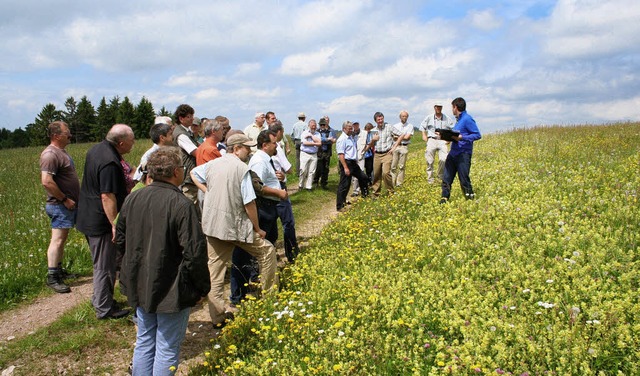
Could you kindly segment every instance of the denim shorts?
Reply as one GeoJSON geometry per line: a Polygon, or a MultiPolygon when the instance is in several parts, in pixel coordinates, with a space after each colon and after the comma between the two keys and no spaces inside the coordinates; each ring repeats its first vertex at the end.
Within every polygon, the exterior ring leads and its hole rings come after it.
{"type": "Polygon", "coordinates": [[[62,204],[46,204],[46,212],[51,219],[51,228],[56,229],[68,229],[73,228],[76,222],[76,218],[77,210],[69,210],[62,204]]]}

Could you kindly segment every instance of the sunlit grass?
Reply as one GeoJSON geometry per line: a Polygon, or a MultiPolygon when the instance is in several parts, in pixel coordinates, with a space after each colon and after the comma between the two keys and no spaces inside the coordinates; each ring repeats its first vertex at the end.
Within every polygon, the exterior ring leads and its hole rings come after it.
{"type": "Polygon", "coordinates": [[[193,374],[262,375],[355,374],[359,375],[454,374],[639,374],[639,354],[638,256],[640,165],[640,127],[637,123],[595,127],[540,128],[486,136],[476,144],[471,174],[477,196],[476,201],[465,201],[456,180],[449,205],[439,206],[440,187],[426,183],[422,145],[413,147],[407,169],[407,182],[393,197],[361,201],[323,230],[285,275],[284,288],[278,295],[244,303],[242,312],[207,352],[206,362],[193,374]]]}

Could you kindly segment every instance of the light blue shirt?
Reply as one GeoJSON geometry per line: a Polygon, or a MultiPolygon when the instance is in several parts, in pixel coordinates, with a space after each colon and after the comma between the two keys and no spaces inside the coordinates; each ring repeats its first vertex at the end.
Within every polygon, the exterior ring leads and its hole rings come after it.
{"type": "Polygon", "coordinates": [[[357,143],[355,138],[351,136],[348,136],[343,132],[336,142],[336,148],[337,154],[344,154],[345,160],[357,160],[357,143]]]}
{"type": "MultiPolygon", "coordinates": [[[[241,190],[243,201],[245,205],[256,199],[256,195],[253,187],[250,173],[247,171],[243,178],[241,185],[241,190]]],[[[209,165],[215,160],[212,160],[196,167],[191,170],[197,181],[201,183],[206,185],[206,176],[208,171],[209,165]]],[[[214,187],[207,187],[209,191],[214,187]]]]}
{"type": "MultiPolygon", "coordinates": [[[[265,186],[276,189],[281,189],[280,183],[275,173],[275,169],[271,164],[271,157],[267,153],[262,150],[257,150],[250,160],[248,165],[250,169],[256,173],[256,174],[262,181],[265,186]]],[[[272,199],[279,202],[278,198],[270,196],[264,196],[264,198],[272,199]]]]}

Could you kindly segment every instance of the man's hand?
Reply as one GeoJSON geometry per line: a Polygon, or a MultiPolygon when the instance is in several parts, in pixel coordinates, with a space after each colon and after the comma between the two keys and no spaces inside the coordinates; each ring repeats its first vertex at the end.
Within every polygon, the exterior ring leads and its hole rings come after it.
{"type": "Polygon", "coordinates": [[[264,239],[266,236],[266,232],[264,230],[260,229],[259,229],[255,232],[257,232],[260,238],[264,239]]]}
{"type": "Polygon", "coordinates": [[[282,200],[286,200],[288,197],[288,193],[286,189],[282,189],[278,191],[280,192],[279,193],[278,198],[280,198],[282,200]]]}
{"type": "Polygon", "coordinates": [[[276,171],[275,173],[279,181],[284,181],[285,177],[286,177],[284,173],[281,171],[276,171]]]}
{"type": "Polygon", "coordinates": [[[77,203],[70,198],[66,197],[68,198],[63,202],[63,204],[68,210],[72,211],[76,209],[76,207],[77,203]]]}
{"type": "Polygon", "coordinates": [[[344,167],[344,170],[345,176],[350,177],[351,175],[350,171],[348,167],[344,167]]]}

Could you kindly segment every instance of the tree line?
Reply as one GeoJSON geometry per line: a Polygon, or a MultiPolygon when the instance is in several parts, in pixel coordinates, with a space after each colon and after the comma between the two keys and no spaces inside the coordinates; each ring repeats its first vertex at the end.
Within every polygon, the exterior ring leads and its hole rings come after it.
{"type": "MultiPolygon", "coordinates": [[[[47,134],[47,127],[51,122],[61,120],[67,123],[73,136],[72,142],[77,143],[101,141],[105,137],[107,132],[113,124],[120,123],[128,124],[132,128],[137,139],[149,137],[148,133],[156,115],[151,102],[144,97],[135,106],[126,95],[122,100],[116,95],[108,101],[103,96],[97,109],[85,95],[77,102],[73,96],[67,98],[64,104],[64,109],[57,109],[55,105],[51,103],[45,105],[32,123],[26,125],[24,131],[21,127],[13,131],[4,128],[0,129],[0,149],[31,146],[47,145],[49,141],[47,134]]],[[[157,113],[161,116],[172,116],[171,112],[167,111],[164,106],[157,113]]]]}

